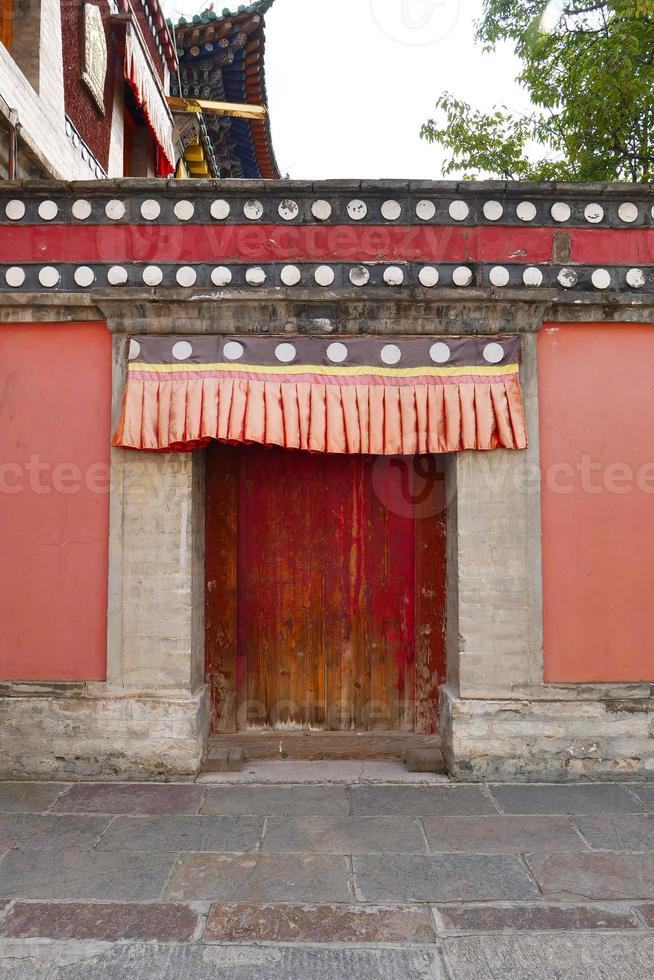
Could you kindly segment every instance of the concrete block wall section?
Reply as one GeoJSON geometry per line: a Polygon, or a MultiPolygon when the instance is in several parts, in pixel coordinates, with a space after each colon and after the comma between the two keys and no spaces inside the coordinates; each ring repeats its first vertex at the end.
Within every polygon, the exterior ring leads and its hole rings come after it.
{"type": "Polygon", "coordinates": [[[449,629],[448,663],[459,665],[449,677],[462,697],[512,697],[515,687],[542,683],[543,673],[542,625],[542,583],[541,579],[538,405],[535,335],[524,335],[521,374],[530,445],[526,452],[460,453],[451,460],[448,505],[457,515],[451,517],[447,594],[456,598],[456,630],[449,629]]]}
{"type": "Polygon", "coordinates": [[[0,719],[3,735],[0,751],[0,779],[34,778],[151,780],[193,777],[199,770],[205,752],[208,723],[208,701],[204,689],[186,697],[150,698],[132,694],[121,697],[102,696],[86,687],[65,697],[55,690],[52,695],[29,696],[26,684],[22,693],[17,690],[13,696],[0,697],[0,719]]]}
{"type": "Polygon", "coordinates": [[[441,732],[448,771],[454,779],[466,781],[490,780],[497,781],[526,780],[534,782],[620,779],[638,781],[654,779],[654,700],[650,697],[629,702],[609,699],[587,700],[546,700],[545,696],[532,699],[496,700],[489,698],[461,698],[445,687],[442,693],[441,714],[441,732]]]}

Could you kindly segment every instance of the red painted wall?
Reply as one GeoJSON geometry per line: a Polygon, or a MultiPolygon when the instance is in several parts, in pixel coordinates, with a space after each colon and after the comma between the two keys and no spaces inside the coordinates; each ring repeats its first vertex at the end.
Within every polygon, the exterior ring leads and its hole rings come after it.
{"type": "Polygon", "coordinates": [[[546,682],[654,681],[654,325],[618,324],[564,324],[544,328],[539,337],[540,423],[541,435],[545,677],[546,682]]]}
{"type": "Polygon", "coordinates": [[[111,339],[105,324],[0,324],[0,667],[1,679],[94,680],[105,678],[109,505],[108,480],[111,386],[111,339]]]}

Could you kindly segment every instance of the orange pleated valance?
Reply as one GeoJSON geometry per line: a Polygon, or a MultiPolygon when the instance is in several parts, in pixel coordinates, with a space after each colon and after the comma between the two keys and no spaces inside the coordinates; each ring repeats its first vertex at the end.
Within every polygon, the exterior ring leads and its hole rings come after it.
{"type": "Polygon", "coordinates": [[[528,445],[519,378],[519,340],[518,336],[393,338],[285,338],[146,335],[129,340],[129,366],[122,415],[112,442],[115,446],[158,451],[189,450],[205,446],[213,439],[234,443],[254,443],[320,452],[390,455],[454,452],[462,450],[523,449],[528,445]]]}

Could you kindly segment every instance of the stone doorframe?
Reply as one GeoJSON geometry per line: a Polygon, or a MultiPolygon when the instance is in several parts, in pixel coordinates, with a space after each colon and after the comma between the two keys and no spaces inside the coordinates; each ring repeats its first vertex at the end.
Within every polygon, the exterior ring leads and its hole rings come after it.
{"type": "MultiPolygon", "coordinates": [[[[131,334],[239,334],[343,336],[364,334],[389,335],[523,334],[522,383],[530,442],[527,452],[460,453],[448,459],[447,682],[442,689],[441,734],[450,774],[456,779],[644,778],[654,770],[654,703],[650,684],[544,685],[543,678],[537,336],[544,322],[654,322],[654,293],[643,290],[636,297],[623,286],[605,294],[590,290],[584,278],[561,278],[570,260],[571,241],[588,197],[604,201],[606,222],[617,229],[651,207],[647,189],[572,185],[423,185],[258,183],[232,181],[228,193],[260,196],[272,214],[281,195],[306,199],[368,196],[377,205],[388,197],[439,199],[465,195],[479,212],[488,193],[505,202],[508,217],[527,193],[538,201],[546,225],[552,200],[567,198],[570,228],[553,232],[553,253],[542,265],[546,278],[540,287],[513,269],[511,282],[494,289],[491,268],[471,261],[477,285],[428,287],[414,276],[397,289],[397,279],[371,281],[362,289],[344,275],[332,289],[326,276],[289,289],[278,285],[178,288],[175,268],[166,266],[164,286],[95,286],[84,288],[0,290],[0,322],[105,321],[113,336],[113,422],[118,419],[125,376],[127,338],[131,334]],[[629,195],[639,204],[620,204],[629,195]]],[[[6,734],[0,754],[0,775],[62,776],[72,778],[193,778],[202,764],[210,722],[204,677],[204,453],[152,454],[114,449],[111,460],[107,681],[102,683],[6,683],[0,691],[6,734]]],[[[134,211],[139,196],[175,198],[194,194],[203,207],[217,192],[213,182],[127,181],[73,186],[35,185],[26,196],[84,195],[104,214],[106,195],[124,196],[134,211]]],[[[476,217],[478,228],[491,219],[476,217]]]]}

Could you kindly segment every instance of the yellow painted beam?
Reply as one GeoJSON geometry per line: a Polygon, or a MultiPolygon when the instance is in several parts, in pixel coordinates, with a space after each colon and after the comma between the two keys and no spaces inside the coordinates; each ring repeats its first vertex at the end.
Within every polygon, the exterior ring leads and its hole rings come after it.
{"type": "Polygon", "coordinates": [[[220,102],[198,99],[189,99],[167,96],[167,103],[172,112],[181,112],[202,113],[224,116],[231,116],[252,119],[265,119],[267,113],[264,106],[239,103],[220,102]]]}

